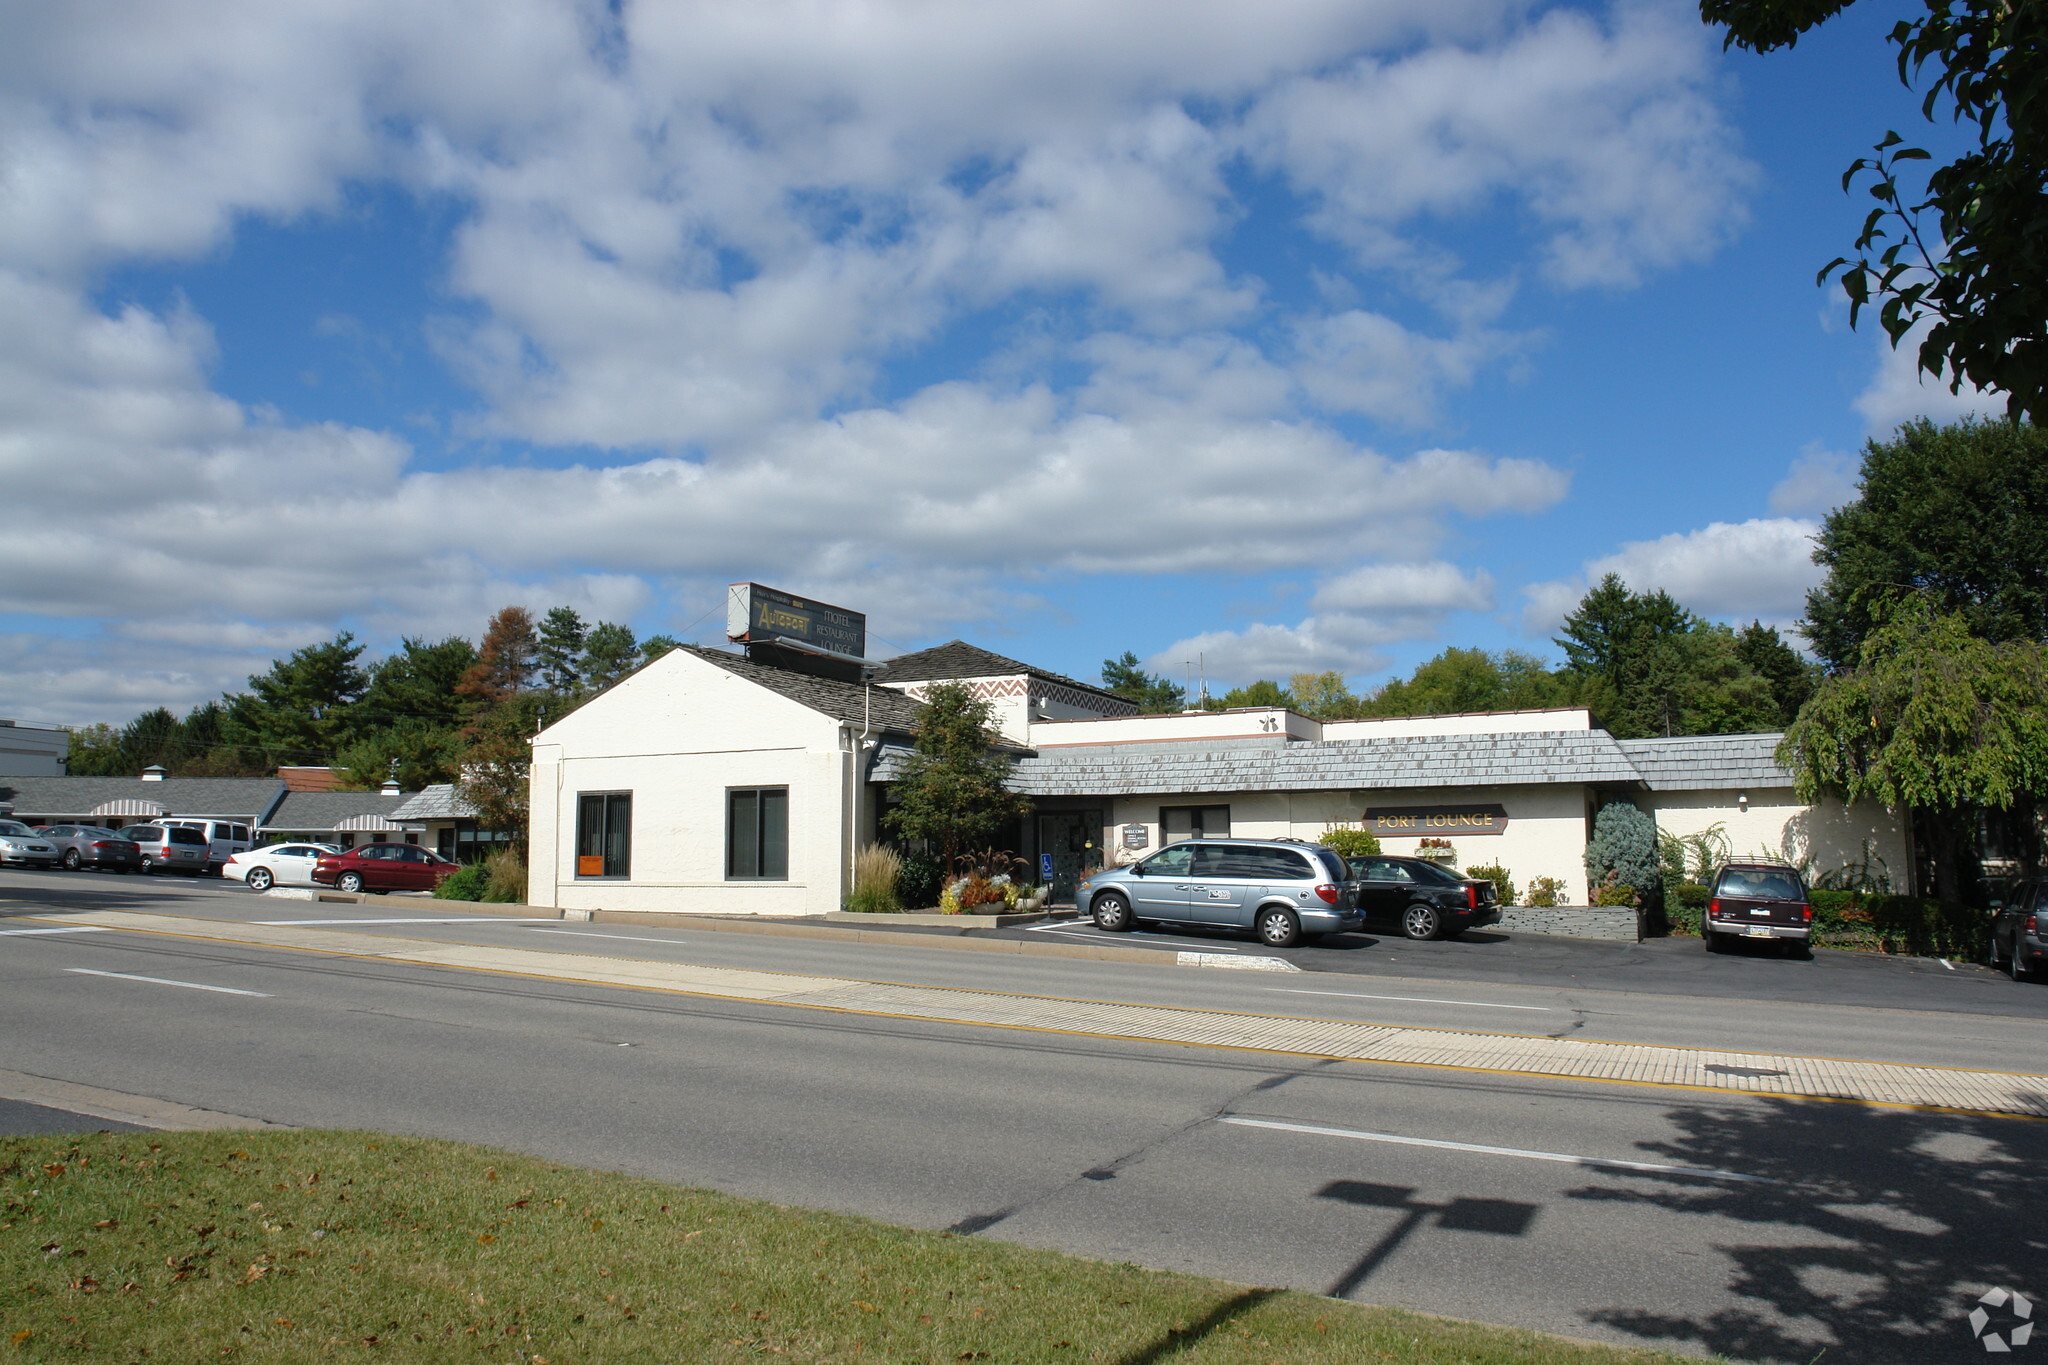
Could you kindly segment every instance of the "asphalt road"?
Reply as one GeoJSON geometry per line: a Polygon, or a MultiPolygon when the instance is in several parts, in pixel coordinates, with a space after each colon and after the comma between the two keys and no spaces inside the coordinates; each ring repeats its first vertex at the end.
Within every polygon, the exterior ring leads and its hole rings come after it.
{"type": "MultiPolygon", "coordinates": [[[[1602,1339],[1774,1360],[1933,1361],[1982,1358],[1964,1315],[1992,1285],[2047,1295],[2048,1125],[1984,1117],[1336,1062],[823,1012],[114,932],[0,936],[0,1067],[294,1124],[375,1128],[485,1142],[564,1160],[911,1224],[1602,1339]]],[[[255,898],[231,887],[7,874],[0,896],[57,887],[224,919],[407,919],[374,932],[579,948],[710,963],[720,954],[761,967],[991,987],[1105,999],[1147,998],[1280,1013],[1392,1011],[1466,1028],[1481,1006],[1530,1007],[1560,987],[1463,980],[1465,1003],[1448,1006],[1390,976],[1240,973],[591,925],[457,922],[435,903],[347,906],[255,898]],[[1282,996],[1330,981],[1369,998],[1282,996]]],[[[1880,1053],[1981,1027],[1985,1039],[2029,1038],[2028,1070],[2048,1057],[2034,1000],[2022,986],[1996,996],[1956,982],[1958,1000],[2012,999],[2011,1013],[1895,1009],[1583,991],[1601,1027],[1655,1031],[1668,1008],[1749,1018],[1773,1010],[1819,1034],[1887,1026],[1880,1053]]]]}

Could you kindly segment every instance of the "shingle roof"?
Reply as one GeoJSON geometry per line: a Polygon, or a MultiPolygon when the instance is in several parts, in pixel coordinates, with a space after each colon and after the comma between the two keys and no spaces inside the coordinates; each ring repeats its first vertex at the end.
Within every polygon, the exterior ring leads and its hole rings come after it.
{"type": "Polygon", "coordinates": [[[122,801],[154,803],[167,815],[220,816],[259,822],[275,808],[287,789],[277,778],[167,778],[155,782],[137,778],[0,776],[0,802],[11,806],[17,819],[29,815],[56,818],[86,816],[101,806],[122,801]]]}
{"type": "Polygon", "coordinates": [[[434,784],[426,787],[391,811],[391,819],[404,821],[441,820],[474,820],[478,818],[476,809],[458,794],[453,784],[434,784]]]}
{"type": "Polygon", "coordinates": [[[1793,785],[1792,773],[1778,765],[1773,754],[1784,734],[1774,733],[1621,740],[1617,743],[1650,790],[1711,790],[1753,786],[1787,787],[1793,785]]]}
{"type": "Polygon", "coordinates": [[[399,828],[394,822],[397,811],[407,802],[404,796],[386,796],[378,792],[296,791],[288,794],[278,808],[262,825],[266,829],[300,831],[378,828],[399,828]],[[378,825],[342,822],[361,821],[366,817],[382,817],[378,825]]]}
{"type": "Polygon", "coordinates": [[[846,723],[860,725],[865,721],[877,730],[914,731],[923,705],[887,687],[869,687],[773,667],[739,655],[686,644],[679,649],[807,707],[846,723]]]}
{"type": "Polygon", "coordinates": [[[1614,739],[1599,731],[1559,731],[1431,737],[1392,737],[1350,742],[1286,742],[1277,737],[1271,748],[1158,749],[1128,750],[1112,745],[1081,752],[1042,753],[1017,762],[1012,786],[1031,797],[1348,788],[1409,788],[1530,785],[1550,783],[1633,783],[1638,776],[1614,739]]]}
{"type": "Polygon", "coordinates": [[[1121,701],[1126,700],[1098,686],[1045,670],[992,652],[956,639],[945,644],[899,656],[886,662],[876,679],[890,684],[963,678],[1027,675],[1121,701]]]}

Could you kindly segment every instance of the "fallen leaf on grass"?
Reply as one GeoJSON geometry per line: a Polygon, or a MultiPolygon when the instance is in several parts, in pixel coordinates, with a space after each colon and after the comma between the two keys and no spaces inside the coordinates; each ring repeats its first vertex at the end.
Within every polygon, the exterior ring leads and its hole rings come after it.
{"type": "Polygon", "coordinates": [[[477,1235],[477,1241],[481,1244],[488,1244],[492,1243],[496,1240],[494,1235],[489,1233],[482,1233],[477,1235]]]}
{"type": "Polygon", "coordinates": [[[11,1344],[17,1347],[23,1346],[32,1338],[33,1334],[30,1330],[24,1329],[14,1333],[10,1339],[11,1344]]]}

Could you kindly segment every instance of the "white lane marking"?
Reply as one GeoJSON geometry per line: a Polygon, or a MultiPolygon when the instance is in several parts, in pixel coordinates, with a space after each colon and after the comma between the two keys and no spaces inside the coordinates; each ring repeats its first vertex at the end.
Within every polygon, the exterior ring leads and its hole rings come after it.
{"type": "Polygon", "coordinates": [[[1268,988],[1285,993],[1290,993],[1418,1003],[1431,1003],[1475,1007],[1551,1012],[1551,1007],[1538,1007],[1484,1002],[1329,991],[1293,988],[1268,988]]]}
{"type": "Polygon", "coordinates": [[[673,946],[686,946],[682,940],[674,940],[645,936],[614,934],[595,931],[580,931],[540,928],[530,928],[529,932],[541,932],[566,935],[582,938],[590,937],[662,944],[673,946]]]}
{"type": "Polygon", "coordinates": [[[0,930],[0,935],[48,935],[105,932],[112,931],[102,926],[72,926],[63,927],[0,930]]]}
{"type": "Polygon", "coordinates": [[[390,925],[406,924],[427,925],[474,924],[480,923],[523,924],[557,921],[555,917],[489,917],[465,916],[457,918],[436,918],[414,917],[392,918],[337,918],[255,921],[251,923],[269,926],[300,927],[315,926],[390,925]]]}
{"type": "Polygon", "coordinates": [[[1680,1175],[1744,1183],[1777,1184],[1785,1183],[1771,1178],[1706,1168],[1697,1168],[1440,1140],[1224,1115],[1217,1121],[1241,1126],[1357,1140],[1553,1162],[1586,1167],[1605,1168],[1665,1175],[1680,1175]]]}
{"type": "Polygon", "coordinates": [[[212,992],[264,998],[271,998],[269,993],[216,986],[198,983],[82,968],[70,968],[64,970],[73,973],[194,989],[212,992]]]}
{"type": "Polygon", "coordinates": [[[1124,938],[1155,939],[1185,943],[1202,943],[1204,951],[1239,952],[1243,949],[1220,944],[1210,944],[1181,935],[1164,934],[1141,931],[1112,934],[1098,930],[1090,932],[1078,932],[1057,927],[1053,925],[1029,926],[1027,932],[1049,933],[1088,938],[1104,942],[1112,942],[1124,938]]]}
{"type": "Polygon", "coordinates": [[[1953,972],[1955,969],[1951,962],[1945,959],[1936,959],[1944,968],[1953,972]]]}

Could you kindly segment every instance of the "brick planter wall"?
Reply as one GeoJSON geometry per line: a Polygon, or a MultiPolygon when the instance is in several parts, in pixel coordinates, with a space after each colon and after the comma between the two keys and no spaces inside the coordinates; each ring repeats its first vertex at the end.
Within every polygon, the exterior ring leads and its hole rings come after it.
{"type": "Polygon", "coordinates": [[[1515,907],[1503,909],[1501,921],[1489,927],[1505,931],[1589,938],[1635,941],[1637,937],[1637,911],[1625,907],[1561,906],[1557,907],[1515,907]]]}

